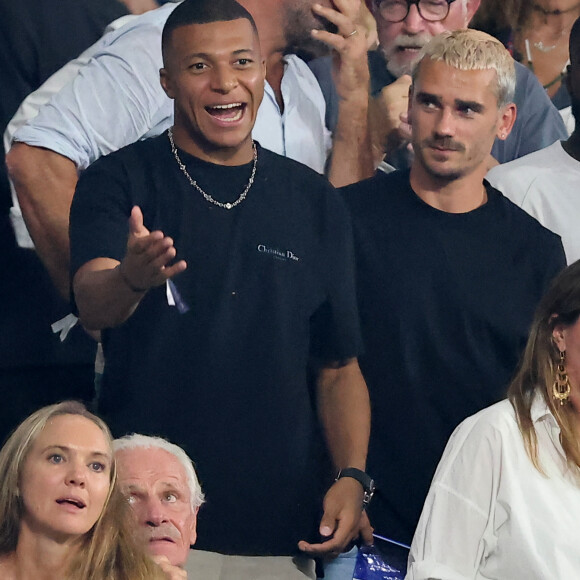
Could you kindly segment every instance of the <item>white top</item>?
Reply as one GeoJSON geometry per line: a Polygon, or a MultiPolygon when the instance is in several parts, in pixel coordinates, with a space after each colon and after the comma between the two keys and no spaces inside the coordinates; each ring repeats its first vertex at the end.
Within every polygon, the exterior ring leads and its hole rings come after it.
{"type": "MultiPolygon", "coordinates": [[[[29,111],[33,118],[14,132],[13,140],[52,150],[70,159],[81,171],[100,157],[138,140],[159,135],[173,124],[173,101],[166,96],[159,82],[159,70],[162,66],[161,33],[166,20],[177,4],[166,4],[159,8],[132,19],[122,27],[106,34],[83,54],[80,67],[70,68],[71,80],[63,87],[57,83],[39,88],[46,103],[37,114],[34,108],[29,111]]],[[[285,107],[282,115],[272,89],[266,82],[264,99],[259,109],[253,136],[263,147],[301,162],[322,174],[331,146],[331,136],[325,125],[325,101],[318,82],[304,61],[294,55],[287,55],[281,89],[285,107]]]]}
{"type": "Polygon", "coordinates": [[[538,439],[540,461],[548,477],[541,474],[533,465],[526,452],[511,403],[505,400],[482,411],[461,423],[450,438],[431,485],[411,547],[407,580],[580,580],[580,479],[568,469],[559,440],[559,428],[543,399],[537,396],[532,407],[532,415],[538,439]]]}
{"type": "Polygon", "coordinates": [[[495,167],[487,173],[486,179],[512,201],[538,220],[541,224],[561,236],[568,264],[580,259],[580,163],[566,153],[562,147],[561,142],[558,141],[548,147],[515,160],[495,167]]]}

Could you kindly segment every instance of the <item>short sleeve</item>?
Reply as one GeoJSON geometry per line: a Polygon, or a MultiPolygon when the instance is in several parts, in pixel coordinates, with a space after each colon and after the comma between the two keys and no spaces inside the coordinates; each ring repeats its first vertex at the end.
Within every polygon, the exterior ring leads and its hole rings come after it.
{"type": "Polygon", "coordinates": [[[326,289],[326,299],[311,318],[311,355],[317,359],[328,362],[347,359],[358,356],[361,350],[361,342],[358,312],[356,300],[354,256],[351,221],[343,201],[338,192],[329,185],[326,197],[326,206],[324,232],[323,236],[321,265],[326,289]]]}
{"type": "Polygon", "coordinates": [[[125,254],[128,235],[128,221],[132,206],[127,182],[122,164],[116,159],[106,157],[98,161],[82,174],[78,182],[71,207],[69,232],[71,251],[71,278],[81,266],[94,259],[104,257],[121,261],[125,254]]]}
{"type": "MultiPolygon", "coordinates": [[[[159,22],[148,20],[146,14],[116,31],[105,35],[93,48],[92,58],[66,86],[56,94],[48,104],[41,108],[37,117],[15,133],[14,140],[24,142],[32,146],[47,148],[72,160],[79,169],[83,169],[100,157],[149,135],[161,133],[169,124],[172,117],[172,102],[164,93],[159,80],[159,70],[162,66],[161,47],[161,29],[166,17],[159,22]]],[[[162,8],[153,12],[164,11],[168,13],[169,9],[162,8]]]]}

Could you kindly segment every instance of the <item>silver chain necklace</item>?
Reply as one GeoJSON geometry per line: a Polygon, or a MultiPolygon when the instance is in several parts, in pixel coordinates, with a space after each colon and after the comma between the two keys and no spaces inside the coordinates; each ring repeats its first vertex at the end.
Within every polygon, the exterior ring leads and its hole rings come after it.
{"type": "Polygon", "coordinates": [[[209,194],[203,190],[189,174],[185,166],[181,160],[174,142],[172,128],[168,129],[168,135],[172,152],[180,169],[194,188],[201,193],[204,198],[209,202],[223,209],[229,210],[240,204],[246,197],[248,192],[253,184],[255,176],[257,164],[257,148],[255,142],[252,141],[253,153],[253,165],[251,174],[248,183],[238,198],[233,203],[223,203],[216,200],[209,194]]]}

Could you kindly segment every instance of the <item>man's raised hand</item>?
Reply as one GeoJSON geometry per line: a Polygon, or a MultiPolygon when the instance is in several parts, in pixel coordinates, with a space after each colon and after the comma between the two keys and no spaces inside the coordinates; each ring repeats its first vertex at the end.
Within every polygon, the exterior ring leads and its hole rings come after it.
{"type": "Polygon", "coordinates": [[[185,270],[187,265],[183,259],[170,266],[177,254],[172,237],[165,236],[161,231],[150,232],[144,225],[142,212],[138,206],[133,206],[129,220],[129,235],[126,254],[119,267],[119,271],[126,285],[134,292],[145,292],[151,288],[165,283],[169,279],[185,270]]]}

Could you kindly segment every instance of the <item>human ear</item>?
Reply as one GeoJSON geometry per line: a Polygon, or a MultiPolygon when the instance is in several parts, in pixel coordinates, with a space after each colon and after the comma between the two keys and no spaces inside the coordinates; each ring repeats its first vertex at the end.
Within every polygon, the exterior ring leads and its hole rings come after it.
{"type": "Polygon", "coordinates": [[[481,0],[466,0],[466,9],[465,7],[466,20],[465,27],[467,28],[470,22],[474,16],[480,6],[481,0]]]}
{"type": "Polygon", "coordinates": [[[552,338],[554,343],[561,353],[566,351],[566,330],[565,326],[561,324],[557,324],[554,328],[552,332],[552,338]]]}
{"type": "Polygon", "coordinates": [[[509,103],[499,113],[500,117],[499,121],[496,136],[501,140],[505,140],[509,135],[512,129],[516,119],[517,115],[517,109],[515,103],[509,103]]]}
{"type": "Polygon", "coordinates": [[[169,98],[172,99],[174,98],[174,94],[171,87],[170,76],[166,68],[162,68],[159,70],[160,78],[160,83],[164,91],[169,98]]]}

